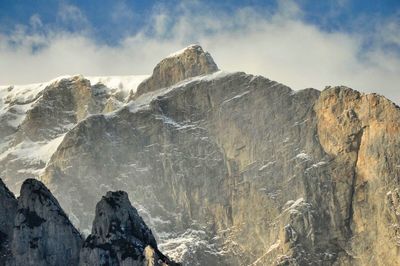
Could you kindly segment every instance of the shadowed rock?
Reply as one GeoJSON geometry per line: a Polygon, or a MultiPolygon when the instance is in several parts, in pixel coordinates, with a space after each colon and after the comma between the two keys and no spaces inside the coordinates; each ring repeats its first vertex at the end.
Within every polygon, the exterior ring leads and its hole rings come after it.
{"type": "Polygon", "coordinates": [[[80,234],[73,226],[55,198],[51,193],[40,181],[33,179],[28,179],[22,184],[20,195],[18,199],[18,207],[17,214],[15,218],[13,239],[12,246],[12,253],[13,257],[10,265],[33,265],[38,266],[43,265],[66,266],[77,265],[79,257],[79,252],[82,241],[80,234]]]}
{"type": "MultiPolygon", "coordinates": [[[[398,107],[383,97],[375,94],[364,94],[342,86],[329,88],[321,92],[313,89],[294,91],[283,85],[259,76],[219,72],[179,82],[192,75],[183,75],[187,68],[185,53],[196,53],[196,47],[173,55],[160,63],[152,78],[143,83],[130,103],[110,115],[97,115],[86,118],[69,131],[47,165],[43,178],[49,186],[55,187],[60,201],[82,229],[88,229],[93,220],[92,211],[99,197],[111,189],[125,189],[141,207],[141,215],[159,235],[159,247],[172,258],[193,265],[396,265],[400,246],[400,151],[400,112],[398,107]],[[159,88],[170,86],[166,91],[159,88]]],[[[128,235],[119,232],[128,226],[97,217],[91,237],[86,240],[83,255],[87,262],[134,263],[142,264],[158,254],[151,235],[132,229],[128,235]],[[138,245],[133,245],[130,239],[138,239],[138,245]]],[[[125,200],[104,200],[102,208],[110,213],[125,200]]],[[[32,215],[27,223],[33,227],[45,224],[43,215],[32,215]]],[[[125,222],[123,214],[109,214],[114,219],[125,222]]]]}
{"type": "Polygon", "coordinates": [[[10,257],[10,245],[12,238],[12,231],[13,227],[14,219],[17,209],[17,201],[14,196],[12,192],[11,193],[0,178],[0,264],[1,266],[5,265],[5,263],[10,257]]]}
{"type": "Polygon", "coordinates": [[[92,234],[88,236],[83,245],[80,256],[80,265],[176,265],[159,251],[154,237],[151,231],[146,225],[135,208],[131,205],[126,192],[120,191],[108,192],[96,206],[96,214],[92,229],[92,234]]]}

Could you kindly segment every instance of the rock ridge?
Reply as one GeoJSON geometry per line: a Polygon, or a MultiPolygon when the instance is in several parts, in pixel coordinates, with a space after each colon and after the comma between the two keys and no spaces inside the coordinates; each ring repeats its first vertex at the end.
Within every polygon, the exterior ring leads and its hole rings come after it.
{"type": "Polygon", "coordinates": [[[123,265],[179,265],[168,258],[158,250],[156,241],[151,231],[144,222],[130,202],[127,193],[122,191],[108,192],[98,204],[92,233],[84,242],[81,235],[71,223],[56,199],[43,183],[34,179],[25,180],[21,187],[20,195],[17,201],[0,179],[0,260],[0,265],[13,266],[31,265],[40,266],[108,265],[112,266],[123,265]]]}
{"type": "Polygon", "coordinates": [[[181,51],[175,53],[164,59],[154,67],[152,76],[147,79],[140,84],[139,85],[135,94],[131,93],[130,100],[136,98],[142,94],[173,85],[185,79],[197,76],[214,73],[214,72],[218,71],[218,67],[209,53],[204,51],[200,45],[191,45],[181,51]]]}
{"type": "Polygon", "coordinates": [[[169,259],[158,250],[156,241],[151,231],[144,222],[130,202],[127,193],[122,191],[108,192],[96,206],[96,214],[92,228],[92,233],[88,236],[83,245],[80,256],[80,265],[98,265],[101,263],[109,265],[134,265],[136,263],[146,265],[177,265],[169,259]]]}

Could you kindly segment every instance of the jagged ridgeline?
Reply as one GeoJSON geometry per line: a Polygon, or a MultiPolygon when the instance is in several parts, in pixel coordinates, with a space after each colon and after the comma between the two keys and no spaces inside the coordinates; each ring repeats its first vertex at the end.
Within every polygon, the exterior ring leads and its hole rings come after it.
{"type": "MultiPolygon", "coordinates": [[[[0,175],[14,194],[27,177],[37,177],[51,189],[73,225],[90,238],[85,243],[85,251],[80,250],[81,258],[89,264],[94,255],[103,256],[102,252],[89,249],[101,246],[118,257],[131,252],[131,248],[121,248],[121,241],[110,246],[103,244],[112,241],[104,231],[109,218],[100,218],[98,207],[95,218],[93,211],[102,194],[112,198],[119,195],[106,192],[124,190],[143,219],[153,230],[154,240],[141,233],[148,244],[157,239],[157,248],[173,260],[191,265],[400,265],[400,194],[399,189],[400,163],[400,108],[384,97],[376,94],[364,94],[342,86],[325,88],[322,92],[312,89],[296,91],[269,79],[240,72],[231,73],[220,71],[211,56],[198,45],[192,45],[163,59],[155,68],[151,77],[65,77],[48,83],[0,88],[0,175]],[[92,226],[93,219],[104,225],[92,226]]],[[[114,200],[104,200],[101,209],[112,209],[114,200]]],[[[125,216],[116,211],[113,215],[122,221],[125,216]]],[[[120,228],[136,234],[122,223],[120,228]]],[[[163,259],[153,247],[152,253],[163,259]]],[[[109,229],[118,236],[119,229],[109,229]]],[[[120,201],[127,196],[121,193],[120,201]]]]}
{"type": "Polygon", "coordinates": [[[0,230],[1,241],[0,246],[0,265],[13,266],[31,265],[38,266],[52,265],[57,266],[69,266],[78,265],[82,266],[103,265],[177,265],[158,250],[156,241],[151,231],[144,222],[130,202],[126,192],[120,191],[107,193],[96,206],[96,213],[91,234],[84,240],[82,236],[72,224],[58,202],[44,184],[34,179],[27,179],[22,185],[20,195],[17,200],[0,179],[0,197],[1,201],[0,210],[1,217],[0,230]]]}

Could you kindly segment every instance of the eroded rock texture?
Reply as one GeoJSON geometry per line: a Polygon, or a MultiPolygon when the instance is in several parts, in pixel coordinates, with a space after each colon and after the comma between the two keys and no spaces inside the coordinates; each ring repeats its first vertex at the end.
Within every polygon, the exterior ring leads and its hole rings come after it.
{"type": "Polygon", "coordinates": [[[325,151],[334,158],[331,164],[336,166],[332,174],[339,193],[337,198],[340,209],[340,214],[344,223],[342,227],[347,229],[348,245],[347,250],[353,262],[360,265],[400,265],[400,237],[399,224],[400,220],[399,203],[399,167],[400,155],[398,151],[400,144],[399,134],[400,130],[400,108],[383,97],[375,94],[366,95],[344,87],[336,87],[324,90],[315,107],[318,120],[318,133],[321,144],[325,151]]]}
{"type": "Polygon", "coordinates": [[[96,206],[96,217],[93,223],[92,234],[83,242],[81,235],[73,226],[53,195],[41,182],[34,179],[28,179],[22,184],[20,196],[17,201],[0,179],[0,265],[15,266],[33,265],[37,266],[66,265],[70,266],[79,265],[96,266],[101,265],[118,266],[122,265],[129,266],[141,265],[146,266],[152,265],[157,266],[179,265],[172,261],[158,250],[156,241],[151,231],[144,222],[130,202],[127,193],[122,191],[108,192],[96,206]]]}
{"type": "MultiPolygon", "coordinates": [[[[294,91],[283,85],[260,76],[219,71],[208,55],[195,46],[162,61],[154,71],[153,76],[141,84],[137,93],[130,96],[130,102],[116,105],[113,113],[88,116],[67,132],[49,161],[41,178],[51,188],[74,223],[85,232],[92,230],[93,210],[99,197],[111,190],[125,190],[143,218],[152,229],[161,251],[186,265],[399,265],[399,221],[400,217],[399,168],[399,140],[400,110],[397,106],[382,96],[371,94],[366,95],[345,87],[329,87],[321,92],[313,89],[294,91]]],[[[103,238],[98,245],[112,240],[103,238]]],[[[100,239],[97,226],[95,238],[100,239]]],[[[105,253],[99,251],[95,256],[105,253]]]]}
{"type": "Polygon", "coordinates": [[[131,205],[126,192],[120,191],[115,192],[108,192],[96,206],[96,214],[92,228],[92,232],[87,238],[83,245],[80,255],[80,265],[173,265],[166,256],[165,256],[158,250],[156,241],[151,231],[145,224],[135,208],[131,205]]]}
{"type": "Polygon", "coordinates": [[[16,214],[17,208],[17,201],[14,196],[5,185],[0,178],[0,265],[2,266],[10,259],[11,255],[11,247],[12,235],[14,220],[16,214]]]}
{"type": "Polygon", "coordinates": [[[121,91],[117,92],[105,87],[102,83],[91,84],[89,80],[79,76],[68,77],[45,84],[38,84],[24,88],[15,88],[11,87],[7,90],[0,88],[0,174],[11,190],[18,191],[24,179],[34,176],[38,177],[42,172],[51,156],[55,151],[66,133],[88,115],[114,111],[124,100],[124,96],[121,91]]]}
{"type": "Polygon", "coordinates": [[[136,94],[130,96],[134,98],[145,93],[173,85],[185,79],[202,75],[209,74],[216,72],[218,68],[210,54],[208,52],[204,52],[202,48],[198,45],[191,45],[181,51],[171,55],[163,60],[154,68],[152,76],[143,82],[138,86],[136,94]]]}
{"type": "Polygon", "coordinates": [[[18,199],[18,207],[14,225],[12,247],[12,262],[8,265],[32,265],[39,266],[52,265],[56,266],[63,265],[77,265],[79,257],[79,252],[82,241],[80,233],[75,229],[62,209],[57,201],[46,187],[39,181],[32,179],[28,179],[22,184],[20,196],[18,199]]]}

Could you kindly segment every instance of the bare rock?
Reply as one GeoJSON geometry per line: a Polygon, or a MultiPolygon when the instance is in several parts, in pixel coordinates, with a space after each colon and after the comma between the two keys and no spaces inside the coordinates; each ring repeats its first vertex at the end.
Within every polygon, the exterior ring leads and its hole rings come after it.
{"type": "Polygon", "coordinates": [[[14,220],[17,210],[17,201],[13,193],[9,191],[1,179],[0,180],[0,264],[1,266],[5,265],[5,262],[9,260],[11,255],[11,251],[10,247],[12,239],[12,233],[14,224],[14,220]]]}
{"type": "Polygon", "coordinates": [[[28,179],[22,184],[20,196],[18,199],[18,208],[14,226],[12,248],[12,262],[8,265],[24,265],[47,266],[51,265],[64,266],[78,265],[79,253],[82,241],[80,233],[75,229],[62,209],[58,202],[50,192],[41,182],[34,179],[28,179]]]}
{"type": "Polygon", "coordinates": [[[202,47],[198,45],[191,45],[183,50],[171,55],[163,60],[154,68],[152,76],[140,84],[135,95],[131,95],[131,99],[139,96],[142,94],[162,88],[170,86],[188,78],[212,73],[217,71],[218,68],[210,54],[207,52],[203,51],[202,47]]]}
{"type": "Polygon", "coordinates": [[[115,192],[108,192],[96,206],[96,214],[92,229],[92,233],[87,238],[83,245],[80,255],[80,265],[152,265],[176,265],[159,251],[154,237],[151,231],[146,225],[135,208],[131,205],[126,192],[120,191],[115,192]]]}

